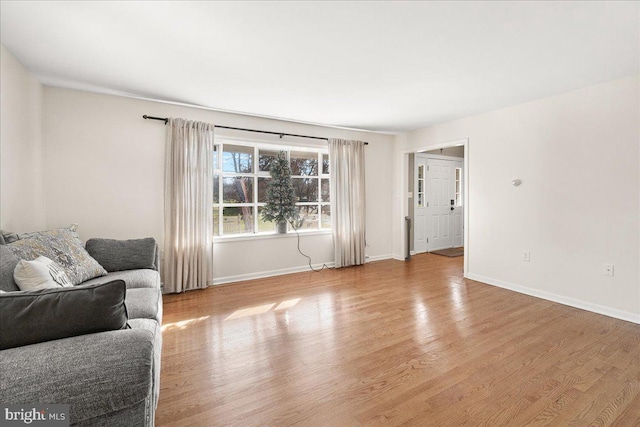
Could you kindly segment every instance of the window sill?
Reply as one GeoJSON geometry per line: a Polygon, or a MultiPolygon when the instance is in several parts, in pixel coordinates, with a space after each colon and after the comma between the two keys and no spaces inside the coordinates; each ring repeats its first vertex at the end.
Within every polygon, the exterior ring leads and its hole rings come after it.
{"type": "MultiPolygon", "coordinates": [[[[214,236],[214,243],[223,243],[245,241],[261,240],[266,239],[295,238],[297,236],[295,231],[291,231],[285,234],[280,234],[273,232],[268,232],[249,234],[243,234],[227,236],[214,236]]],[[[301,230],[297,232],[302,236],[319,235],[329,235],[333,232],[329,229],[323,230],[311,230],[309,231],[301,230]]]]}

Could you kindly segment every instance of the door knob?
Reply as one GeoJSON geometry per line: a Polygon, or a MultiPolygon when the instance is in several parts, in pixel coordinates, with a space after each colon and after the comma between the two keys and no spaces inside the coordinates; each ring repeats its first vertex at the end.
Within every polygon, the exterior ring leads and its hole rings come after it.
{"type": "Polygon", "coordinates": [[[449,209],[451,209],[452,212],[455,208],[453,206],[449,209]]]}

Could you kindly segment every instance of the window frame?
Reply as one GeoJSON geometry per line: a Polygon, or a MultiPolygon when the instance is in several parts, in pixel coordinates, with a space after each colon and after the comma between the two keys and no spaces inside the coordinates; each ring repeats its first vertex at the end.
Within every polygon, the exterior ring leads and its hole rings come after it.
{"type": "Polygon", "coordinates": [[[317,219],[314,227],[297,229],[299,233],[316,234],[325,234],[331,232],[330,221],[328,228],[322,220],[323,207],[330,206],[330,199],[324,201],[322,195],[322,184],[325,179],[330,187],[330,173],[324,173],[323,161],[328,158],[328,147],[287,144],[283,145],[241,138],[215,137],[214,144],[217,154],[214,169],[214,187],[217,179],[217,186],[212,197],[217,193],[218,200],[213,199],[214,219],[214,241],[219,241],[231,239],[236,240],[282,236],[290,235],[293,230],[289,224],[287,234],[278,234],[275,229],[275,223],[272,230],[264,231],[259,231],[259,209],[266,204],[259,201],[259,180],[265,178],[270,179],[270,171],[259,171],[259,160],[260,150],[267,151],[287,151],[287,160],[291,161],[291,152],[315,153],[318,163],[316,175],[292,175],[292,179],[300,178],[315,179],[316,183],[317,200],[310,202],[297,202],[295,206],[317,206],[317,219]],[[253,148],[251,173],[245,172],[223,172],[224,148],[229,145],[253,148]],[[224,208],[232,208],[234,207],[250,207],[252,211],[252,230],[238,233],[224,233],[224,208]],[[224,202],[224,178],[234,178],[237,177],[246,177],[252,179],[252,187],[251,202],[243,203],[224,202]]]}

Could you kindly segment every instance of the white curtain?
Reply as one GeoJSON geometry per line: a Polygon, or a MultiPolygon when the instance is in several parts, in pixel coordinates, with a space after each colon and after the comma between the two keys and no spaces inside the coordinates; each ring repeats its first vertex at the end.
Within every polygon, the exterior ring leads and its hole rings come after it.
{"type": "Polygon", "coordinates": [[[365,212],[365,191],[364,142],[339,139],[329,139],[330,179],[330,191],[332,226],[335,255],[335,268],[365,264],[365,225],[366,221],[365,212]]]}
{"type": "Polygon", "coordinates": [[[165,173],[165,223],[163,277],[165,292],[181,292],[193,289],[204,288],[212,284],[213,270],[213,223],[214,125],[208,123],[187,121],[183,119],[169,119],[167,131],[165,173]]]}

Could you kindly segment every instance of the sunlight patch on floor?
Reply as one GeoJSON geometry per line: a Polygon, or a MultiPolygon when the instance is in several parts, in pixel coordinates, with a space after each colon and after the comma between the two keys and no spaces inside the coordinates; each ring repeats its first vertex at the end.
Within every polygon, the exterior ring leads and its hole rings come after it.
{"type": "Polygon", "coordinates": [[[265,313],[269,311],[269,310],[277,304],[272,303],[270,304],[266,304],[237,310],[225,319],[225,321],[244,317],[256,315],[265,313]]]}
{"type": "Polygon", "coordinates": [[[281,310],[285,310],[294,306],[302,299],[300,298],[296,298],[294,299],[286,300],[280,303],[275,309],[275,311],[281,310]]]}
{"type": "Polygon", "coordinates": [[[161,330],[164,332],[168,330],[177,329],[184,329],[196,323],[198,323],[211,317],[207,315],[202,317],[189,319],[181,321],[176,322],[168,323],[162,326],[161,330]]]}
{"type": "Polygon", "coordinates": [[[276,306],[277,303],[270,303],[237,310],[227,317],[224,321],[235,319],[251,316],[267,313],[269,311],[275,306],[274,311],[279,311],[286,310],[295,306],[302,298],[295,298],[287,300],[281,302],[276,306]]]}

